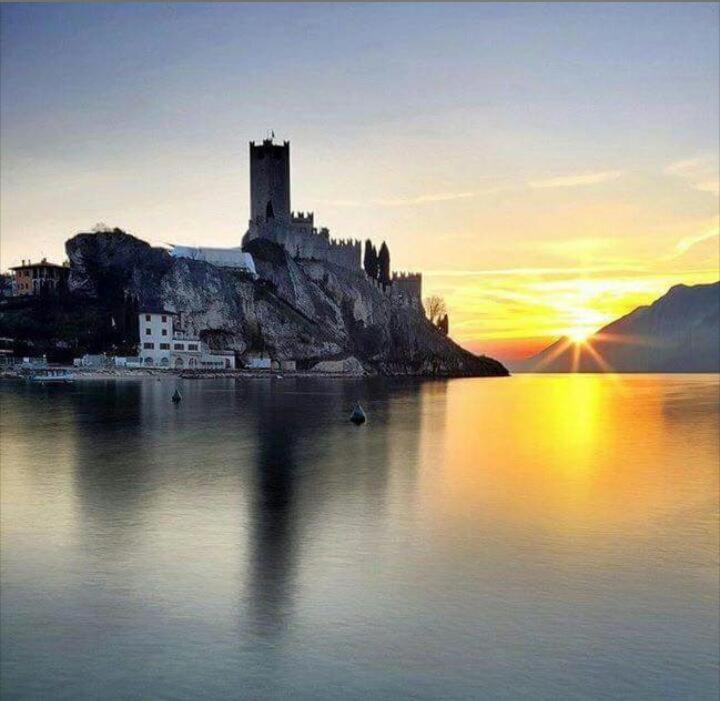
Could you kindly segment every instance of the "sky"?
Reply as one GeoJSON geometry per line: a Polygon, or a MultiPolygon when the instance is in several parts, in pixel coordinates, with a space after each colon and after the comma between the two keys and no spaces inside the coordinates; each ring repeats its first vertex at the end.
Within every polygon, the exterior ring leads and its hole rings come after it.
{"type": "Polygon", "coordinates": [[[272,131],[291,142],[292,209],[315,212],[315,219],[335,236],[387,241],[393,269],[423,272],[423,295],[440,294],[449,307],[450,336],[468,348],[507,360],[528,356],[562,335],[582,336],[664,293],[670,286],[718,280],[720,15],[719,4],[465,4],[3,4],[0,9],[0,265],[3,270],[28,258],[64,259],[64,241],[102,221],[155,244],[238,246],[249,219],[248,143],[272,131]]]}

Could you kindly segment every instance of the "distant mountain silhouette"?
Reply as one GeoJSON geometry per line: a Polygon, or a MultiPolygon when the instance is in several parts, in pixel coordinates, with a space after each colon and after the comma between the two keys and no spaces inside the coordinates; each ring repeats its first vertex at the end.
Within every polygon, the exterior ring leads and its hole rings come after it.
{"type": "Polygon", "coordinates": [[[695,286],[677,285],[650,305],[641,307],[606,326],[588,339],[586,346],[574,344],[564,337],[513,369],[517,371],[536,372],[572,372],[574,367],[578,372],[720,372],[720,282],[695,286]]]}

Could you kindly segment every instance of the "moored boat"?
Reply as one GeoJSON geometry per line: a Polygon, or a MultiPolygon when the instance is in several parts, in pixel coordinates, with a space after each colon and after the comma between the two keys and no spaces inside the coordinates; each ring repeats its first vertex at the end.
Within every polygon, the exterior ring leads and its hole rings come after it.
{"type": "Polygon", "coordinates": [[[62,369],[46,369],[30,375],[29,382],[44,384],[69,384],[75,382],[75,376],[66,370],[62,369]]]}

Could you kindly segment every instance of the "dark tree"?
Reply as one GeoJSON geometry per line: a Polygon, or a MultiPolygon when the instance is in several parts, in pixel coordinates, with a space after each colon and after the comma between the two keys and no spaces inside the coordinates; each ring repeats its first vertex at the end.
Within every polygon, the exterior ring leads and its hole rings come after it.
{"type": "Polygon", "coordinates": [[[379,250],[378,257],[378,280],[385,286],[390,285],[390,257],[389,250],[385,242],[383,242],[379,250]]]}
{"type": "Polygon", "coordinates": [[[376,279],[378,276],[378,258],[376,250],[369,239],[367,240],[365,245],[364,264],[364,269],[369,278],[376,279]]]}
{"type": "Polygon", "coordinates": [[[375,260],[374,251],[371,240],[367,239],[365,243],[363,263],[364,270],[369,277],[374,277],[371,273],[375,260]]]}
{"type": "Polygon", "coordinates": [[[139,303],[137,297],[129,293],[125,296],[124,305],[122,327],[120,330],[121,337],[125,344],[131,346],[139,342],[138,318],[139,310],[139,303]]]}

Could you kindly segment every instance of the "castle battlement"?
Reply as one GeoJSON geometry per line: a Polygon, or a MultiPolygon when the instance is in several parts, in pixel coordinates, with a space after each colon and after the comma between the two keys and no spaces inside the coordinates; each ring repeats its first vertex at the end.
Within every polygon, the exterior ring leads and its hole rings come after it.
{"type": "Polygon", "coordinates": [[[289,148],[289,141],[285,141],[281,144],[275,144],[272,138],[267,138],[262,140],[259,144],[254,141],[250,141],[250,146],[253,147],[258,148],[262,146],[268,147],[269,146],[274,146],[278,148],[287,147],[289,148]]]}
{"type": "Polygon", "coordinates": [[[330,245],[334,246],[343,247],[350,247],[361,246],[361,242],[359,240],[350,238],[346,239],[335,239],[333,238],[329,240],[330,245]]]}
{"type": "Polygon", "coordinates": [[[417,281],[422,279],[422,274],[417,272],[408,272],[402,271],[398,272],[392,272],[392,281],[402,281],[404,280],[417,281]]]}
{"type": "Polygon", "coordinates": [[[421,304],[422,294],[422,274],[417,272],[409,272],[401,271],[399,272],[393,272],[391,278],[392,288],[395,294],[406,299],[411,303],[417,305],[421,304]]]}

